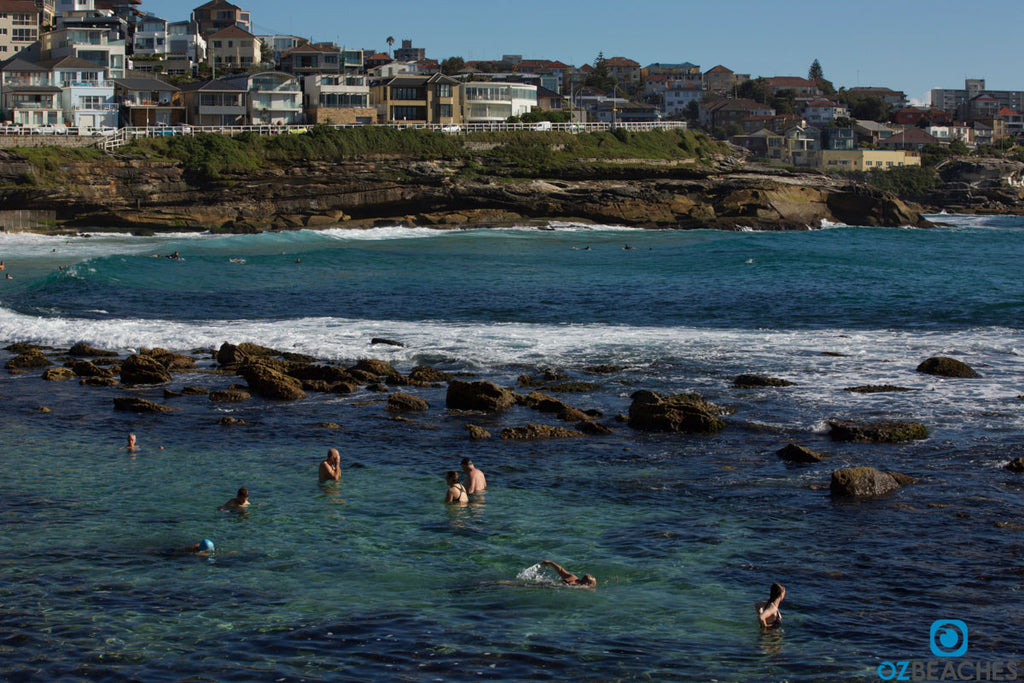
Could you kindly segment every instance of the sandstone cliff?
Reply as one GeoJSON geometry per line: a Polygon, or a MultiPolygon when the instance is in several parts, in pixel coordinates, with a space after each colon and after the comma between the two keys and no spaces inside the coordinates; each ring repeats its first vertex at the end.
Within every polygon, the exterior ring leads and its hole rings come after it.
{"type": "Polygon", "coordinates": [[[116,155],[97,160],[69,160],[45,173],[10,151],[0,158],[0,201],[5,209],[55,210],[58,228],[123,228],[135,230],[198,229],[242,231],[347,225],[358,228],[384,221],[433,226],[498,225],[527,220],[565,218],[656,228],[722,228],[803,229],[821,226],[822,221],[871,226],[927,225],[918,210],[885,193],[846,180],[745,164],[725,158],[711,164],[642,162],[582,163],[553,177],[527,179],[477,172],[464,160],[363,159],[336,163],[313,161],[264,168],[211,181],[188,177],[180,163],[116,155]]]}

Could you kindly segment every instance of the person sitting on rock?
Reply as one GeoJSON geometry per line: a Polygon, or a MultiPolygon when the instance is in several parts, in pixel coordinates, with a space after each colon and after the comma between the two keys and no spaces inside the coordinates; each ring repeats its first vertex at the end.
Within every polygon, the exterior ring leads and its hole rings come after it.
{"type": "Polygon", "coordinates": [[[564,584],[575,587],[592,588],[596,588],[597,584],[596,578],[592,575],[588,574],[579,577],[569,572],[553,561],[545,560],[539,564],[553,567],[560,577],[564,584]]]}
{"type": "Polygon", "coordinates": [[[785,587],[777,583],[773,583],[770,588],[770,593],[768,601],[759,601],[755,606],[757,610],[759,624],[763,629],[774,628],[781,626],[782,620],[782,616],[780,606],[785,596],[785,587]]]}
{"type": "Polygon", "coordinates": [[[330,481],[340,481],[340,455],[337,449],[330,447],[326,459],[319,464],[319,482],[330,481]]]}

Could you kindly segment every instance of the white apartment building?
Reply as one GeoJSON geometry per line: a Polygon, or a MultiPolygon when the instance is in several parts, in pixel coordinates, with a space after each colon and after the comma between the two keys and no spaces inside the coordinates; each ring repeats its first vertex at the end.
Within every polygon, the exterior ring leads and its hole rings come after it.
{"type": "Polygon", "coordinates": [[[463,101],[464,112],[463,119],[466,123],[480,123],[503,122],[509,118],[527,113],[537,106],[537,86],[519,83],[483,82],[468,82],[463,85],[464,96],[463,101]]]}

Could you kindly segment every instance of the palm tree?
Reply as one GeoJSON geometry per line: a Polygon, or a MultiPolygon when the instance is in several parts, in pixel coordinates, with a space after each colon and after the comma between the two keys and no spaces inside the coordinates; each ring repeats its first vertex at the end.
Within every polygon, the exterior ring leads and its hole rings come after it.
{"type": "Polygon", "coordinates": [[[394,37],[393,36],[389,36],[386,38],[386,42],[389,48],[389,57],[391,56],[390,49],[393,45],[395,41],[394,37]]]}

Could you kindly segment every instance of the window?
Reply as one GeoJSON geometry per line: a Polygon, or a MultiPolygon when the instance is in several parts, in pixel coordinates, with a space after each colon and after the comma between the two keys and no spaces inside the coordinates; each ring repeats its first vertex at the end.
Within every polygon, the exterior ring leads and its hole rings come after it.
{"type": "Polygon", "coordinates": [[[12,14],[12,24],[15,26],[32,26],[35,22],[32,21],[32,15],[28,14],[12,14]]]}
{"type": "Polygon", "coordinates": [[[392,99],[399,100],[414,100],[423,99],[419,92],[419,89],[414,87],[396,87],[392,89],[392,99]]]}
{"type": "Polygon", "coordinates": [[[443,118],[448,118],[452,117],[452,104],[439,104],[439,116],[443,118]]]}
{"type": "Polygon", "coordinates": [[[37,29],[18,29],[16,28],[12,30],[12,41],[17,42],[32,42],[36,40],[37,36],[37,29]]]}
{"type": "Polygon", "coordinates": [[[214,40],[213,43],[213,47],[216,48],[221,48],[222,46],[222,41],[218,40],[214,40]]]}
{"type": "Polygon", "coordinates": [[[437,95],[440,97],[452,97],[452,89],[450,84],[439,84],[437,87],[437,95]]]}
{"type": "Polygon", "coordinates": [[[407,120],[419,121],[426,120],[425,107],[407,106],[396,106],[392,108],[392,120],[400,121],[407,120]]]}

